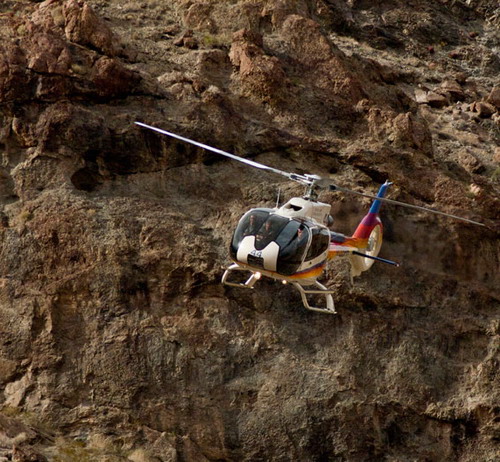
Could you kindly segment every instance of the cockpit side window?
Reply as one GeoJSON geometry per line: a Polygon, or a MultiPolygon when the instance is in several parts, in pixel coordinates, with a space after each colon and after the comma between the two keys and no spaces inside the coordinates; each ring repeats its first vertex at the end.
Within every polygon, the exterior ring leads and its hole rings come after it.
{"type": "Polygon", "coordinates": [[[328,249],[330,241],[330,234],[327,229],[319,228],[314,228],[312,231],[312,237],[311,244],[307,253],[306,260],[310,260],[316,258],[328,249]]]}
{"type": "Polygon", "coordinates": [[[309,228],[302,223],[294,220],[289,222],[282,232],[279,238],[280,250],[278,262],[278,273],[285,275],[289,275],[294,274],[302,262],[304,254],[306,250],[310,235],[309,228]]]}
{"type": "Polygon", "coordinates": [[[276,240],[281,249],[283,249],[290,244],[292,240],[296,238],[297,234],[297,230],[302,226],[300,222],[293,220],[289,221],[286,226],[285,226],[276,240]]]}

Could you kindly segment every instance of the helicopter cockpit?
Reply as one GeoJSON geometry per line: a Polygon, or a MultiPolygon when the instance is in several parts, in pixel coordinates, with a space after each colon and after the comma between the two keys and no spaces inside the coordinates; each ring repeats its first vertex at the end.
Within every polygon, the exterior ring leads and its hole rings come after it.
{"type": "Polygon", "coordinates": [[[281,216],[272,209],[259,208],[250,210],[241,219],[234,233],[230,248],[231,257],[235,261],[246,264],[252,267],[275,272],[285,276],[294,275],[305,259],[310,260],[324,253],[328,248],[330,237],[328,230],[306,220],[281,216]]]}

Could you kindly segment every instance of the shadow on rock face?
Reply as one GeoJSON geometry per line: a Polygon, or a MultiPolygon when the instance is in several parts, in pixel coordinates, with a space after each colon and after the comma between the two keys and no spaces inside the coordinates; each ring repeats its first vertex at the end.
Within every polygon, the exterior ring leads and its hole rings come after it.
{"type": "Polygon", "coordinates": [[[103,178],[99,173],[97,168],[88,167],[84,167],[74,173],[71,177],[71,181],[76,189],[85,191],[90,192],[94,191],[97,187],[103,183],[103,178]]]}

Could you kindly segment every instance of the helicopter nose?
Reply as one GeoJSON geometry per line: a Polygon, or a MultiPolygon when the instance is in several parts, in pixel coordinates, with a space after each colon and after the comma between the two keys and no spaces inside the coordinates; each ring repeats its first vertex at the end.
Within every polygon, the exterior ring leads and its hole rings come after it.
{"type": "Polygon", "coordinates": [[[255,236],[246,236],[241,242],[238,249],[236,257],[238,261],[257,269],[263,269],[275,272],[277,268],[277,262],[280,248],[276,242],[272,241],[262,250],[257,250],[255,247],[255,236]]]}

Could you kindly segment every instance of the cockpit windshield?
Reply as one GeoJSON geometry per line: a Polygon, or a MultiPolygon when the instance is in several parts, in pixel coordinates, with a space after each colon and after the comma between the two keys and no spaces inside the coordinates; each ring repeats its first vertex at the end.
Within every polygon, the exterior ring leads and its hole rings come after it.
{"type": "Polygon", "coordinates": [[[242,239],[248,236],[256,236],[268,218],[270,214],[271,209],[254,209],[249,212],[242,217],[234,233],[232,242],[232,246],[236,248],[238,247],[242,239]]]}
{"type": "Polygon", "coordinates": [[[286,226],[289,223],[289,219],[276,215],[270,214],[261,226],[255,235],[256,236],[255,245],[256,250],[261,250],[265,248],[269,243],[273,241],[277,241],[282,231],[286,226]]]}
{"type": "Polygon", "coordinates": [[[301,263],[305,254],[310,237],[310,231],[306,223],[298,220],[280,216],[273,213],[271,209],[253,209],[242,217],[235,231],[231,245],[231,254],[235,260],[240,243],[246,236],[255,236],[253,244],[255,251],[259,252],[266,248],[272,241],[279,246],[279,253],[277,257],[276,268],[279,273],[286,275],[293,274],[301,263]]]}

